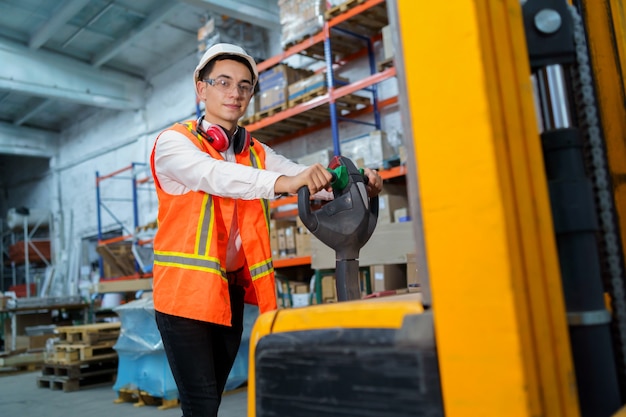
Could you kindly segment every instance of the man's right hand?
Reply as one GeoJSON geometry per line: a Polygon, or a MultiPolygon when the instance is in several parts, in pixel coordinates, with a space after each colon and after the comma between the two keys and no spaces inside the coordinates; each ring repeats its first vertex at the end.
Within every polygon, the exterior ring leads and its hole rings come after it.
{"type": "Polygon", "coordinates": [[[332,178],[331,174],[322,164],[318,163],[311,166],[299,174],[294,176],[282,176],[277,179],[274,186],[274,190],[276,194],[284,194],[282,193],[296,194],[301,187],[307,186],[311,195],[313,195],[322,190],[330,190],[330,183],[332,178]]]}

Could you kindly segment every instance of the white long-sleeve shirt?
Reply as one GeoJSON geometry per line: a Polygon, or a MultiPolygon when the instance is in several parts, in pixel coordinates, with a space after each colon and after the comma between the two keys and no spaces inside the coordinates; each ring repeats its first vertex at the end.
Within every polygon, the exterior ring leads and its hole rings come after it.
{"type": "MultiPolygon", "coordinates": [[[[266,169],[262,170],[235,163],[235,155],[231,145],[222,155],[225,161],[215,159],[195,146],[185,135],[172,130],[167,130],[160,135],[155,148],[155,172],[162,189],[169,194],[181,195],[191,191],[201,191],[218,196],[245,199],[272,199],[276,197],[274,186],[277,179],[283,175],[294,176],[304,171],[307,167],[296,163],[278,154],[265,144],[255,141],[253,146],[264,146],[266,155],[266,169]]],[[[243,253],[236,212],[234,213],[227,253],[227,271],[235,271],[244,265],[245,257],[243,253]]],[[[317,196],[324,199],[331,199],[332,194],[323,191],[317,196]]],[[[203,130],[210,128],[208,122],[203,121],[203,130]]]]}

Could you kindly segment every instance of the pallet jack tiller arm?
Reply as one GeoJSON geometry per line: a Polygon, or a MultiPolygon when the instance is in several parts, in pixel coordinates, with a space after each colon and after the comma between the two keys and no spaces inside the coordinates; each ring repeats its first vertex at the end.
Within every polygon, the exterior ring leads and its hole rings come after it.
{"type": "Polygon", "coordinates": [[[329,165],[329,170],[333,175],[332,183],[334,199],[315,211],[311,211],[310,194],[308,187],[303,187],[298,190],[298,212],[303,223],[313,235],[336,252],[336,281],[338,301],[361,299],[359,280],[359,251],[367,242],[371,236],[376,226],[379,206],[377,197],[368,197],[366,187],[367,178],[354,164],[350,159],[340,156],[335,156],[329,165]]]}

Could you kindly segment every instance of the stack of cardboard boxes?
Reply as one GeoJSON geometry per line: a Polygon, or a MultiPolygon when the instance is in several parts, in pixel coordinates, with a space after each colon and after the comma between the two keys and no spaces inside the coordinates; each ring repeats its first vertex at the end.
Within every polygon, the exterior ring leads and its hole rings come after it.
{"type": "Polygon", "coordinates": [[[272,219],[270,222],[270,242],[272,250],[272,255],[274,259],[309,256],[311,255],[311,234],[298,217],[296,219],[290,220],[278,220],[272,219]]]}
{"type": "Polygon", "coordinates": [[[325,18],[326,11],[347,2],[353,0],[278,0],[280,21],[282,30],[281,35],[281,45],[285,48],[309,36],[313,36],[322,30],[325,18]]]}
{"type": "Polygon", "coordinates": [[[279,110],[286,109],[289,103],[289,86],[297,81],[312,75],[313,71],[302,69],[297,69],[285,64],[279,64],[259,74],[259,92],[257,96],[258,102],[258,111],[261,113],[275,109],[279,110]]]}

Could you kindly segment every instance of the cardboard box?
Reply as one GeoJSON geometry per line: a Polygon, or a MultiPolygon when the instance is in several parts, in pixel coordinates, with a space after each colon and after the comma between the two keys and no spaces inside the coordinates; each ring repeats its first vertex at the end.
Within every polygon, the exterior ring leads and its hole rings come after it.
{"type": "Polygon", "coordinates": [[[341,154],[350,159],[360,168],[365,167],[377,169],[383,167],[385,161],[395,157],[396,153],[388,141],[385,132],[377,130],[365,135],[363,135],[340,142],[341,154]],[[361,165],[356,163],[362,159],[361,165]]]}
{"type": "Polygon", "coordinates": [[[259,98],[258,111],[262,112],[281,106],[288,107],[289,85],[294,83],[313,74],[312,70],[293,68],[285,64],[279,64],[259,74],[259,91],[258,96],[259,98]]]}
{"type": "Polygon", "coordinates": [[[279,228],[277,232],[278,240],[278,257],[284,257],[287,255],[287,251],[286,246],[287,248],[286,237],[286,229],[284,228],[279,228]]]}
{"type": "Polygon", "coordinates": [[[275,86],[263,91],[259,92],[259,111],[262,112],[283,106],[286,107],[287,103],[287,95],[286,88],[281,86],[275,86]]]}
{"type": "MultiPolygon", "coordinates": [[[[303,78],[292,83],[288,86],[288,98],[291,105],[296,104],[291,102],[296,100],[303,96],[316,92],[326,93],[328,84],[327,77],[325,72],[320,72],[307,77],[303,78]]],[[[342,86],[349,83],[349,79],[343,77],[333,76],[334,87],[342,86]]]]}
{"type": "Polygon", "coordinates": [[[297,294],[292,294],[292,300],[293,302],[292,307],[296,308],[310,305],[310,302],[311,296],[309,293],[303,294],[299,293],[297,294]]]}
{"type": "Polygon", "coordinates": [[[291,241],[289,243],[287,233],[292,233],[287,231],[288,228],[296,229],[296,222],[292,220],[280,220],[270,219],[270,244],[272,251],[272,257],[277,258],[288,256],[288,244],[294,245],[290,248],[292,256],[295,253],[295,241],[292,236],[291,241]]]}
{"type": "Polygon", "coordinates": [[[371,274],[373,283],[372,288],[373,292],[377,292],[389,290],[394,290],[403,288],[407,288],[407,280],[405,264],[391,264],[387,265],[375,265],[371,267],[371,274]]]}
{"type": "Polygon", "coordinates": [[[379,206],[378,223],[383,224],[396,222],[399,220],[393,216],[397,209],[406,209],[408,206],[408,200],[406,186],[395,184],[385,184],[382,191],[379,195],[379,206]]]}
{"type": "Polygon", "coordinates": [[[408,209],[407,207],[403,207],[401,208],[395,209],[393,213],[393,221],[396,222],[406,222],[410,221],[410,217],[408,213],[408,209]]]}
{"type": "Polygon", "coordinates": [[[295,234],[296,246],[296,256],[300,257],[307,256],[311,255],[311,233],[301,233],[299,232],[295,234]]]}
{"type": "MultiPolygon", "coordinates": [[[[45,349],[46,341],[51,338],[55,338],[57,336],[51,333],[49,334],[35,335],[31,336],[23,335],[17,335],[15,340],[16,344],[16,351],[24,350],[29,351],[41,350],[45,349]]],[[[5,350],[8,351],[12,345],[12,335],[8,334],[5,338],[5,350]]]]}
{"type": "Polygon", "coordinates": [[[322,302],[337,302],[336,285],[335,275],[327,275],[322,277],[321,281],[322,297],[322,302]]]}
{"type": "MultiPolygon", "coordinates": [[[[367,266],[389,264],[402,264],[407,262],[407,253],[415,252],[416,246],[412,222],[398,223],[378,224],[374,232],[368,241],[361,249],[359,253],[359,266],[367,266]]],[[[336,259],[335,252],[314,236],[311,237],[311,245],[312,269],[334,269],[336,266],[336,259]]]]}
{"type": "Polygon", "coordinates": [[[382,28],[381,33],[382,31],[383,55],[383,60],[391,59],[395,56],[394,50],[392,34],[392,30],[390,24],[382,28]]]}
{"type": "Polygon", "coordinates": [[[322,28],[325,20],[324,13],[326,9],[326,0],[278,0],[280,24],[281,24],[281,45],[283,48],[308,36],[319,32],[322,28]]]}
{"type": "Polygon", "coordinates": [[[330,162],[334,155],[334,151],[331,149],[322,149],[322,150],[307,154],[297,159],[298,163],[303,165],[310,166],[314,165],[315,163],[319,163],[326,167],[328,166],[330,162]]]}
{"type": "Polygon", "coordinates": [[[284,227],[285,235],[285,252],[287,256],[294,256],[296,253],[296,239],[295,237],[296,233],[296,229],[295,225],[284,227]]]}

